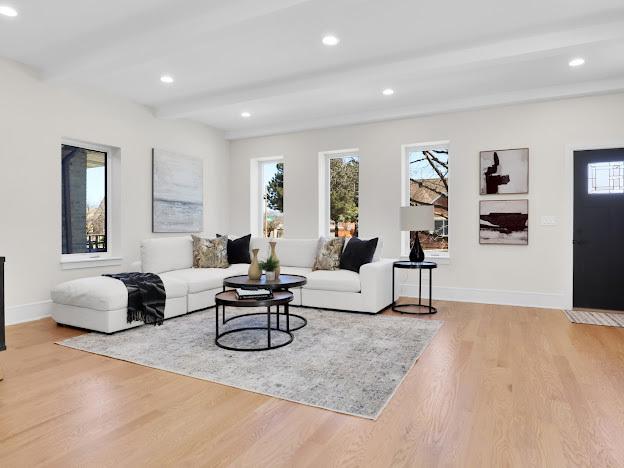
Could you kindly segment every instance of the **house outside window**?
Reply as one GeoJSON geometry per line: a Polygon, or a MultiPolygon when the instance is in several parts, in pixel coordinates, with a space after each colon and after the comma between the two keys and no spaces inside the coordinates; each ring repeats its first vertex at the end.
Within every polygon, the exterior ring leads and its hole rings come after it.
{"type": "MultiPolygon", "coordinates": [[[[448,142],[407,145],[403,146],[404,184],[403,204],[412,206],[423,205],[432,205],[434,209],[435,229],[429,233],[420,232],[420,242],[428,257],[448,257],[449,245],[449,186],[448,182],[449,154],[449,147],[448,142]]],[[[404,238],[403,252],[408,252],[415,239],[417,232],[412,232],[404,238]]]]}
{"type": "Polygon", "coordinates": [[[60,146],[61,178],[60,182],[61,208],[61,256],[60,261],[62,269],[73,269],[121,265],[123,261],[120,242],[121,234],[121,199],[120,188],[121,166],[121,148],[85,142],[79,140],[63,139],[60,146]]]}
{"type": "Polygon", "coordinates": [[[108,251],[107,196],[108,152],[69,145],[62,145],[62,254],[81,254],[108,251]]]}

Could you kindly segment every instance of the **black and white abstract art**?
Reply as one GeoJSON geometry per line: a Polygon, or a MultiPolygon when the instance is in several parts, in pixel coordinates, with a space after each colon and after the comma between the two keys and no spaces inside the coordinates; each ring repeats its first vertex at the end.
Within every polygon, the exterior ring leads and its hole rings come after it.
{"type": "Polygon", "coordinates": [[[203,228],[203,160],[159,149],[153,149],[153,233],[186,233],[201,232],[203,228]]]}
{"type": "Polygon", "coordinates": [[[528,200],[524,199],[522,200],[490,200],[480,201],[480,221],[479,240],[481,244],[493,244],[528,245],[528,200]]]}
{"type": "Polygon", "coordinates": [[[482,151],[480,154],[480,172],[481,176],[480,191],[480,195],[493,194],[523,194],[528,193],[529,167],[529,148],[523,148],[521,149],[515,149],[491,151],[482,151]]]}

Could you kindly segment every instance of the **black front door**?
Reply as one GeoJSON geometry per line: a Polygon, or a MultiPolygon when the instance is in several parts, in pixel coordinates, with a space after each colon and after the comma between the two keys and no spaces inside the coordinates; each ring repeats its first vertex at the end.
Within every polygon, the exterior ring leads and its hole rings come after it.
{"type": "Polygon", "coordinates": [[[573,274],[573,305],[577,308],[591,308],[615,310],[624,310],[624,191],[623,182],[624,160],[624,148],[618,149],[578,151],[574,152],[574,179],[573,274]]]}

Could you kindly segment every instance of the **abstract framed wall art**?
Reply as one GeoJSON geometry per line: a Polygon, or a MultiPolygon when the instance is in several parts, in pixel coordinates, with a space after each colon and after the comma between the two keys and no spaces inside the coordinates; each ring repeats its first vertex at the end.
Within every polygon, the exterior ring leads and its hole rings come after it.
{"type": "Polygon", "coordinates": [[[529,148],[521,148],[519,149],[513,149],[490,151],[482,151],[480,154],[480,195],[497,194],[524,194],[528,193],[529,185],[529,148]]]}
{"type": "Polygon", "coordinates": [[[152,229],[154,233],[188,233],[201,232],[203,228],[203,160],[159,149],[153,149],[152,155],[153,171],[153,179],[152,216],[153,224],[152,229]]]}
{"type": "Polygon", "coordinates": [[[528,199],[522,199],[520,200],[484,200],[480,201],[479,214],[479,240],[480,244],[518,245],[528,245],[528,199]]]}

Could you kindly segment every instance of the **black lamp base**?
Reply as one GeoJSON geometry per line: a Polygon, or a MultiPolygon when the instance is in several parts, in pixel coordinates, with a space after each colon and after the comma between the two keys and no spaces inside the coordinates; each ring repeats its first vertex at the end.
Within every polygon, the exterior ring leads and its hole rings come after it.
{"type": "Polygon", "coordinates": [[[419,240],[419,234],[420,233],[416,232],[415,240],[410,253],[409,258],[411,262],[423,262],[425,258],[425,255],[419,240]]]}

